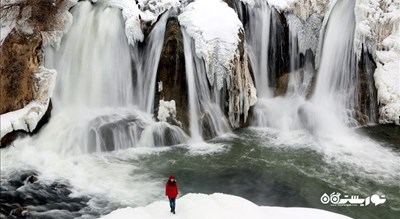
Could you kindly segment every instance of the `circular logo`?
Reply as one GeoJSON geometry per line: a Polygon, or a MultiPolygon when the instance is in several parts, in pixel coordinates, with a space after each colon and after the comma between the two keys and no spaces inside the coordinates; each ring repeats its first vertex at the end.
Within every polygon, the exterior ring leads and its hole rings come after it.
{"type": "Polygon", "coordinates": [[[321,203],[325,204],[329,203],[330,199],[328,195],[325,193],[321,196],[321,200],[320,198],[321,202],[321,203]]]}
{"type": "Polygon", "coordinates": [[[330,199],[331,203],[335,204],[339,203],[340,200],[339,195],[340,197],[340,193],[335,194],[337,195],[331,194],[331,195],[330,199]]]}

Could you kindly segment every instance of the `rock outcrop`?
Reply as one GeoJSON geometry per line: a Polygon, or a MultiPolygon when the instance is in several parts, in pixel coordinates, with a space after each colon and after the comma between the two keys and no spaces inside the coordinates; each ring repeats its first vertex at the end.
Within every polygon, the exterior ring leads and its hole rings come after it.
{"type": "Polygon", "coordinates": [[[65,27],[69,25],[70,18],[68,9],[77,2],[66,0],[58,0],[51,2],[44,0],[33,0],[31,1],[5,2],[0,9],[2,22],[4,21],[9,24],[16,24],[10,26],[11,31],[5,38],[1,45],[0,70],[0,84],[1,102],[0,106],[1,122],[1,147],[7,146],[17,137],[26,133],[33,134],[37,132],[49,119],[52,109],[50,99],[54,87],[56,71],[43,68],[43,46],[48,41],[47,37],[43,40],[44,35],[48,36],[53,32],[63,32],[65,27]]]}
{"type": "Polygon", "coordinates": [[[156,79],[155,98],[154,107],[155,105],[154,114],[158,114],[160,100],[169,101],[174,100],[176,105],[176,119],[170,118],[167,121],[172,124],[180,126],[186,133],[189,133],[189,115],[188,90],[185,69],[185,60],[183,42],[183,38],[177,17],[174,16],[169,18],[166,29],[163,48],[161,55],[156,79]]]}
{"type": "Polygon", "coordinates": [[[1,97],[0,114],[1,114],[23,108],[27,104],[34,99],[34,73],[37,72],[40,61],[39,58],[42,54],[41,44],[42,45],[41,37],[39,34],[27,35],[15,30],[14,30],[7,37],[1,47],[0,68],[1,74],[0,87],[1,97]]]}
{"type": "Polygon", "coordinates": [[[358,65],[358,73],[359,77],[358,84],[358,108],[356,114],[356,118],[360,124],[366,124],[370,122],[378,122],[378,111],[379,111],[377,103],[377,92],[375,86],[375,81],[373,75],[376,68],[376,64],[372,56],[368,50],[363,47],[362,50],[358,65]]]}
{"type": "Polygon", "coordinates": [[[284,74],[290,71],[290,57],[289,50],[290,52],[289,43],[289,28],[284,14],[279,12],[274,8],[272,8],[271,19],[271,26],[270,32],[275,34],[270,34],[268,54],[269,72],[269,87],[275,87],[278,79],[284,74]]]}

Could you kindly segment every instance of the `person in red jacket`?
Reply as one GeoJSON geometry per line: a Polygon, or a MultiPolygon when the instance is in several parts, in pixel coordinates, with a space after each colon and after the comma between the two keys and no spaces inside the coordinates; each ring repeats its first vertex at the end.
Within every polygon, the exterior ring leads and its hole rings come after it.
{"type": "Polygon", "coordinates": [[[175,176],[170,176],[166,184],[166,196],[168,196],[171,210],[172,213],[175,214],[176,198],[178,194],[178,188],[177,183],[174,177],[175,176]]]}

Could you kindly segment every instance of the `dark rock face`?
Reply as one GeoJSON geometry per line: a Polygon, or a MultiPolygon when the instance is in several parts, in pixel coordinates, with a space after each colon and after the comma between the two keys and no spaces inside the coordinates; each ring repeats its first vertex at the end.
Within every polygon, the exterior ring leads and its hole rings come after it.
{"type": "Polygon", "coordinates": [[[269,39],[268,59],[269,67],[269,87],[276,87],[277,79],[285,73],[290,72],[289,35],[289,28],[284,14],[278,12],[275,8],[271,8],[272,12],[271,19],[271,23],[269,39]]]}
{"type": "Polygon", "coordinates": [[[155,105],[154,114],[158,115],[159,101],[162,100],[169,101],[174,100],[176,104],[176,121],[168,121],[172,124],[177,125],[181,122],[181,128],[187,133],[189,133],[189,113],[188,90],[185,69],[185,61],[183,39],[180,26],[177,17],[175,16],[169,18],[166,29],[163,48],[160,59],[156,80],[156,90],[154,107],[155,105]],[[162,88],[159,92],[159,87],[162,88]]]}
{"type": "Polygon", "coordinates": [[[1,76],[0,83],[1,100],[0,109],[0,114],[20,109],[34,99],[34,74],[37,70],[39,65],[42,52],[41,46],[42,44],[42,40],[40,34],[26,35],[14,30],[6,38],[1,47],[0,66],[1,76]]]}
{"type": "Polygon", "coordinates": [[[377,92],[375,87],[375,83],[373,75],[376,68],[376,64],[372,56],[368,50],[363,47],[362,50],[358,65],[358,73],[359,77],[358,84],[358,105],[356,114],[356,118],[360,124],[365,124],[371,122],[376,122],[378,119],[378,115],[377,92]]]}

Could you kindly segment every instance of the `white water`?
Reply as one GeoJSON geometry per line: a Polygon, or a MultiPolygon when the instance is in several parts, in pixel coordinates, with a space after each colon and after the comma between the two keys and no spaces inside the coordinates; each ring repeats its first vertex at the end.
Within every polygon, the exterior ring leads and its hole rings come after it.
{"type": "Polygon", "coordinates": [[[88,204],[93,212],[106,212],[115,206],[130,205],[138,206],[147,204],[162,195],[162,179],[154,179],[147,173],[140,172],[139,164],[135,165],[139,156],[145,156],[169,149],[155,146],[174,145],[188,141],[188,136],[179,128],[163,122],[155,122],[149,108],[152,108],[155,85],[155,78],[163,41],[168,12],[162,16],[149,35],[148,44],[140,48],[130,48],[125,35],[121,10],[107,6],[108,0],[103,0],[93,4],[88,1],[81,1],[71,10],[75,20],[71,29],[63,38],[60,50],[56,51],[50,48],[46,51],[46,66],[58,70],[57,89],[53,98],[54,108],[50,122],[41,130],[40,134],[15,141],[13,146],[1,152],[1,178],[6,180],[13,175],[13,171],[26,169],[39,171],[39,183],[50,184],[56,181],[67,181],[73,192],[72,197],[87,195],[91,198],[88,204]]]}
{"type": "Polygon", "coordinates": [[[317,129],[319,133],[323,133],[333,127],[341,130],[347,124],[354,124],[353,114],[351,114],[355,102],[354,93],[354,87],[356,86],[354,65],[355,61],[352,46],[354,35],[355,22],[354,13],[354,1],[338,1],[330,16],[323,39],[324,43],[320,67],[316,76],[316,83],[312,98],[309,101],[306,97],[312,82],[312,73],[309,68],[298,69],[299,63],[299,55],[297,39],[297,34],[293,31],[296,27],[291,28],[290,38],[291,72],[289,75],[288,89],[285,96],[273,98],[268,97],[260,99],[255,109],[255,125],[271,127],[281,129],[285,131],[303,129],[313,132],[317,129]]]}
{"type": "Polygon", "coordinates": [[[182,31],[184,42],[185,64],[187,83],[188,82],[190,118],[190,130],[192,141],[197,142],[202,140],[203,133],[200,131],[208,127],[212,133],[218,136],[230,130],[228,123],[221,109],[223,105],[223,98],[221,96],[225,89],[219,92],[215,85],[211,87],[208,83],[207,76],[205,68],[204,61],[198,58],[192,44],[192,40],[182,27],[182,31]]]}
{"type": "Polygon", "coordinates": [[[155,89],[155,82],[161,53],[164,40],[164,36],[167,22],[169,16],[169,12],[162,15],[156,24],[148,38],[143,48],[135,47],[133,53],[133,58],[136,68],[136,77],[134,81],[135,91],[134,89],[135,97],[135,103],[144,111],[148,113],[152,113],[154,103],[155,89]]]}
{"type": "Polygon", "coordinates": [[[131,48],[125,36],[124,25],[120,10],[107,5],[108,1],[104,0],[93,5],[88,1],[79,2],[72,10],[74,21],[71,29],[64,38],[59,51],[48,50],[46,56],[46,65],[57,70],[59,75],[56,86],[56,93],[53,99],[55,103],[52,119],[35,142],[40,147],[55,151],[65,156],[86,153],[124,149],[139,146],[151,146],[186,142],[187,137],[180,128],[165,124],[159,124],[153,121],[151,113],[154,99],[156,73],[162,47],[168,13],[163,15],[150,33],[148,43],[142,47],[131,48]],[[171,137],[163,132],[173,133],[171,137]]]}
{"type": "MultiPolygon", "coordinates": [[[[356,81],[353,43],[355,23],[354,10],[354,1],[340,0],[334,7],[328,21],[324,37],[319,37],[324,40],[320,67],[316,76],[316,87],[310,100],[306,97],[312,81],[312,73],[308,68],[298,69],[299,63],[296,34],[291,27],[290,45],[291,63],[291,72],[289,76],[288,90],[284,96],[260,98],[254,109],[254,117],[253,125],[260,127],[267,127],[267,132],[277,132],[275,144],[293,148],[304,147],[312,149],[324,155],[328,162],[336,165],[340,168],[351,169],[366,177],[391,181],[398,179],[400,170],[398,166],[400,159],[397,154],[365,136],[361,136],[347,126],[356,124],[353,113],[354,106],[356,102],[355,91],[356,81]]],[[[254,19],[258,17],[250,17],[254,19]]]]}
{"type": "Polygon", "coordinates": [[[271,97],[272,92],[269,86],[268,54],[269,38],[270,32],[271,10],[266,1],[256,1],[254,8],[248,6],[247,11],[249,18],[247,25],[246,30],[248,30],[248,34],[246,34],[246,45],[248,48],[249,56],[254,74],[255,79],[255,83],[257,90],[257,94],[259,98],[271,97]]]}
{"type": "Polygon", "coordinates": [[[354,125],[357,123],[352,120],[354,115],[352,113],[356,101],[355,97],[356,87],[356,72],[355,65],[356,61],[353,49],[353,45],[355,25],[354,5],[355,1],[338,1],[329,18],[326,30],[323,39],[323,43],[320,66],[318,73],[316,86],[313,97],[313,102],[319,105],[323,105],[327,108],[331,108],[333,112],[345,122],[350,125],[354,125]]]}
{"type": "Polygon", "coordinates": [[[119,10],[107,7],[104,2],[101,2],[102,6],[97,7],[93,7],[89,1],[83,1],[75,6],[72,10],[74,18],[74,23],[66,37],[63,40],[59,51],[47,50],[46,55],[46,66],[50,68],[55,68],[58,72],[56,88],[53,101],[56,110],[67,107],[74,106],[79,106],[92,108],[108,106],[125,106],[133,104],[133,95],[132,78],[130,72],[132,72],[129,46],[124,33],[123,22],[119,10]]]}

